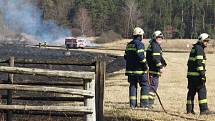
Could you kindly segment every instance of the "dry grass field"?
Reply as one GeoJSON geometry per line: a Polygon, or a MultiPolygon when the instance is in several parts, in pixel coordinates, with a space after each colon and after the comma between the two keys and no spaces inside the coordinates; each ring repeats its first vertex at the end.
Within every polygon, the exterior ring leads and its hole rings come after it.
{"type": "MultiPolygon", "coordinates": [[[[185,109],[186,103],[187,85],[187,81],[186,76],[187,66],[186,66],[189,53],[163,53],[168,65],[164,73],[160,79],[158,92],[165,107],[168,112],[173,115],[166,114],[163,112],[161,107],[157,99],[153,110],[147,111],[140,109],[131,110],[129,107],[128,86],[127,78],[124,74],[124,66],[121,61],[121,65],[114,65],[111,67],[107,67],[107,76],[105,84],[105,116],[107,121],[177,121],[200,120],[204,120],[211,121],[215,120],[215,115],[203,116],[199,116],[199,111],[197,94],[195,100],[195,109],[196,115],[189,115],[185,114],[186,110],[185,109]],[[116,71],[109,71],[112,69],[114,70],[114,68],[121,68],[116,71]]],[[[208,93],[208,97],[209,107],[211,111],[215,111],[215,81],[214,83],[215,76],[214,74],[215,66],[214,62],[215,58],[215,54],[207,54],[207,84],[206,82],[208,93]]],[[[187,49],[187,44],[191,45],[195,40],[169,40],[163,43],[164,49],[170,49],[174,50],[176,45],[176,50],[189,50],[191,46],[187,49]]],[[[102,45],[107,48],[113,48],[117,50],[100,50],[99,52],[107,53],[122,56],[124,52],[122,51],[125,47],[125,44],[129,41],[127,40],[120,41],[113,43],[109,43],[102,45]]],[[[120,60],[123,61],[123,59],[120,60]]]]}

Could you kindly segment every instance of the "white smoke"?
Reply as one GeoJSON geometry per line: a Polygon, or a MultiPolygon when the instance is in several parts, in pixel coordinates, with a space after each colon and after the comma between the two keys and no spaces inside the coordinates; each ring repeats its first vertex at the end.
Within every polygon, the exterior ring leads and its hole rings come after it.
{"type": "Polygon", "coordinates": [[[62,40],[59,38],[63,38],[67,36],[71,36],[71,34],[69,30],[63,27],[58,26],[55,21],[51,20],[44,21],[42,18],[42,11],[36,6],[30,2],[29,2],[26,0],[0,0],[0,11],[3,16],[4,22],[8,27],[11,31],[12,30],[17,33],[26,33],[26,34],[34,37],[38,40],[43,42],[46,41],[49,43],[53,43],[57,40],[62,40]]]}

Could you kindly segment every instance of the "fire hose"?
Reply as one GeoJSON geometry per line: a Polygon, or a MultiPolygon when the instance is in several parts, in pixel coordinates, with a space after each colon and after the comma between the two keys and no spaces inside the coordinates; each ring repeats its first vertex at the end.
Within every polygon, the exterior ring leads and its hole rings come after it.
{"type": "Polygon", "coordinates": [[[149,86],[153,91],[156,95],[158,99],[159,103],[162,108],[163,111],[167,114],[173,116],[179,117],[185,119],[199,121],[204,121],[206,120],[202,120],[188,117],[182,116],[181,115],[168,112],[166,110],[164,107],[159,95],[155,89],[153,89],[155,88],[151,86],[151,81],[149,73],[149,71],[147,71],[147,81],[149,86]]]}
{"type": "Polygon", "coordinates": [[[149,73],[149,70],[147,73],[147,81],[149,86],[153,91],[156,95],[161,106],[164,112],[167,113],[166,109],[164,107],[159,95],[157,92],[154,88],[154,87],[151,86],[151,81],[149,73]]]}

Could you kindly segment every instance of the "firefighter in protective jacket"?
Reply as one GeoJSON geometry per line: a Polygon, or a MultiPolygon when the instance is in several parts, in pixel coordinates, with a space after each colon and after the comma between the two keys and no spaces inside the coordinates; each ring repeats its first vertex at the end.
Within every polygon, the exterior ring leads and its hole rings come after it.
{"type": "Polygon", "coordinates": [[[148,94],[147,75],[147,65],[144,53],[145,52],[145,48],[143,43],[142,42],[144,32],[141,28],[137,27],[136,27],[133,32],[133,40],[127,44],[124,57],[126,61],[126,71],[125,75],[129,76],[128,77],[128,82],[130,83],[129,90],[130,106],[132,109],[136,107],[137,107],[137,90],[138,84],[137,86],[138,82],[141,88],[140,105],[141,107],[146,109],[148,106],[148,94]]]}
{"type": "Polygon", "coordinates": [[[167,64],[162,55],[162,49],[160,45],[164,36],[161,31],[156,31],[154,32],[146,53],[147,62],[149,67],[150,84],[149,93],[149,107],[153,108],[152,107],[153,103],[154,105],[154,100],[156,95],[155,95],[154,91],[155,89],[156,91],[158,87],[159,77],[161,76],[161,72],[162,74],[165,66],[166,67],[167,64]],[[151,88],[154,88],[154,90],[153,89],[151,88]]]}
{"type": "Polygon", "coordinates": [[[187,75],[188,81],[188,87],[187,100],[186,109],[188,114],[190,113],[195,114],[194,111],[194,98],[196,93],[198,93],[198,97],[200,110],[200,114],[209,114],[211,113],[208,108],[207,99],[206,93],[207,94],[205,83],[206,81],[205,71],[206,73],[205,65],[206,59],[206,55],[204,51],[204,48],[206,48],[209,41],[209,35],[205,33],[204,33],[200,35],[196,44],[194,44],[191,50],[189,57],[187,67],[188,65],[188,71],[187,75]]]}

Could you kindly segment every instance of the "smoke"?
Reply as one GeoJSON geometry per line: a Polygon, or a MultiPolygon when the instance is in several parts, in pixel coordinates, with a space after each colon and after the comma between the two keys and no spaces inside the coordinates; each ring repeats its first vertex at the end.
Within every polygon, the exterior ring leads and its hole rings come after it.
{"type": "Polygon", "coordinates": [[[100,45],[95,43],[95,42],[92,41],[94,40],[86,40],[86,45],[89,47],[99,47],[100,45]]]}
{"type": "Polygon", "coordinates": [[[57,25],[55,21],[51,20],[44,21],[42,18],[42,10],[41,10],[36,6],[32,3],[27,1],[28,0],[0,0],[0,11],[3,16],[5,22],[10,30],[12,30],[17,33],[25,33],[29,35],[34,36],[37,40],[42,41],[46,41],[49,43],[53,43],[61,38],[63,38],[67,36],[71,36],[71,34],[69,30],[64,28],[57,25]]]}

